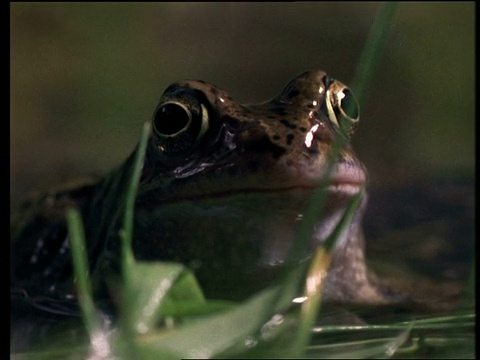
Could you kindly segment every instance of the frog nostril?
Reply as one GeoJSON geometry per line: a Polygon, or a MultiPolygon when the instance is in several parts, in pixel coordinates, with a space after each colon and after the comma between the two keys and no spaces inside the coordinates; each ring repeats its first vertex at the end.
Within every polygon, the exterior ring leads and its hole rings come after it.
{"type": "Polygon", "coordinates": [[[293,84],[289,84],[285,89],[281,95],[280,94],[280,99],[284,100],[282,101],[287,101],[296,97],[299,95],[299,90],[293,84]]]}

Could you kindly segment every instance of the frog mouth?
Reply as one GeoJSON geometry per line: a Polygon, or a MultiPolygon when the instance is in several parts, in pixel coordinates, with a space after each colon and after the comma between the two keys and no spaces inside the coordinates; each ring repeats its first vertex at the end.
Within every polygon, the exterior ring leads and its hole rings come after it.
{"type": "Polygon", "coordinates": [[[294,188],[303,189],[308,189],[312,191],[318,189],[322,189],[326,190],[327,194],[332,195],[353,196],[357,194],[365,187],[367,180],[367,176],[363,166],[358,164],[340,163],[335,166],[330,173],[324,174],[321,177],[314,173],[311,176],[301,179],[297,182],[296,186],[292,186],[292,191],[294,188]]]}
{"type": "Polygon", "coordinates": [[[264,189],[260,188],[242,189],[238,191],[233,191],[236,193],[254,194],[255,193],[279,193],[277,194],[285,193],[285,194],[289,193],[306,191],[307,192],[313,192],[322,189],[330,196],[336,196],[349,197],[354,196],[360,192],[365,187],[365,182],[345,179],[334,179],[336,180],[331,180],[325,183],[309,184],[301,184],[277,188],[264,189]]]}
{"type": "Polygon", "coordinates": [[[338,179],[333,179],[328,182],[326,186],[327,192],[332,193],[339,193],[347,195],[354,195],[361,191],[361,190],[365,185],[365,181],[345,178],[338,179]]]}
{"type": "Polygon", "coordinates": [[[167,204],[208,200],[232,198],[240,196],[251,196],[272,195],[283,196],[298,195],[307,196],[318,190],[323,189],[328,197],[332,198],[347,199],[356,195],[362,191],[366,183],[366,174],[361,168],[350,166],[340,166],[333,171],[329,176],[316,174],[311,173],[311,176],[288,176],[285,180],[285,172],[282,176],[278,173],[274,178],[284,180],[280,181],[269,178],[259,178],[241,183],[231,184],[234,186],[214,186],[211,182],[208,187],[199,186],[191,187],[182,191],[176,191],[172,194],[156,194],[148,191],[142,194],[137,197],[137,202],[147,206],[155,206],[155,204],[167,204]]]}
{"type": "Polygon", "coordinates": [[[328,196],[334,198],[349,198],[354,196],[361,192],[365,187],[367,181],[365,172],[359,167],[339,166],[328,176],[319,177],[315,176],[304,178],[301,177],[294,181],[269,187],[256,186],[233,189],[229,191],[222,191],[212,196],[216,197],[233,196],[242,194],[247,195],[252,194],[286,194],[300,192],[314,192],[321,189],[325,191],[328,196]]]}
{"type": "MultiPolygon", "coordinates": [[[[322,188],[330,196],[352,197],[361,192],[365,184],[364,182],[348,181],[340,181],[336,180],[328,182],[325,184],[301,184],[275,188],[242,188],[229,190],[208,195],[210,198],[219,198],[239,195],[268,194],[287,194],[297,192],[313,192],[322,188]]],[[[198,196],[197,198],[202,196],[198,196]]]]}
{"type": "MultiPolygon", "coordinates": [[[[325,182],[309,183],[300,183],[278,187],[248,187],[227,189],[223,189],[218,191],[198,194],[183,194],[183,196],[168,197],[161,200],[161,203],[168,203],[187,202],[217,199],[228,198],[244,195],[244,196],[257,195],[275,195],[299,193],[311,193],[320,189],[324,189],[328,196],[347,198],[354,196],[364,189],[365,181],[348,178],[335,178],[325,182]]],[[[151,204],[151,201],[146,202],[151,204]]]]}

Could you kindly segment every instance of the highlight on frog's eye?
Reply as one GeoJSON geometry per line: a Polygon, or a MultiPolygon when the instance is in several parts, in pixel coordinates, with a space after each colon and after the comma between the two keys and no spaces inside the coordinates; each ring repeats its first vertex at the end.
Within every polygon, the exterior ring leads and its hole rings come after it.
{"type": "Polygon", "coordinates": [[[333,81],[328,88],[326,98],[326,107],[327,107],[330,120],[334,123],[341,129],[343,133],[350,137],[353,135],[359,120],[359,105],[352,91],[347,87],[339,82],[333,81]]]}

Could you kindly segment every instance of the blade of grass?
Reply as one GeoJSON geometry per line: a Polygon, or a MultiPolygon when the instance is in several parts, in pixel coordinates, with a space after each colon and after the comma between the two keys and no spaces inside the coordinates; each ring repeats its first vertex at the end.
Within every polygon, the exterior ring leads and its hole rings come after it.
{"type": "Polygon", "coordinates": [[[92,299],[92,290],[88,275],[89,271],[85,245],[85,239],[81,216],[78,210],[74,209],[68,209],[66,215],[69,235],[76,287],[78,298],[86,328],[90,335],[100,327],[100,321],[92,299]]]}
{"type": "Polygon", "coordinates": [[[297,349],[293,349],[294,354],[304,353],[310,340],[312,335],[312,331],[320,306],[322,291],[322,287],[330,265],[331,259],[331,252],[336,242],[340,235],[349,225],[363,198],[363,189],[351,200],[340,221],[321,247],[317,248],[313,258],[311,261],[305,282],[304,297],[307,299],[302,303],[300,319],[300,324],[297,333],[297,339],[294,343],[297,349]]]}
{"type": "Polygon", "coordinates": [[[132,299],[131,320],[134,327],[137,332],[142,334],[147,332],[154,328],[158,321],[165,318],[165,307],[169,305],[175,305],[180,301],[188,301],[199,306],[205,303],[205,299],[199,285],[191,272],[182,265],[174,263],[157,263],[136,261],[131,268],[132,273],[130,276],[133,282],[130,286],[135,295],[132,299]]]}
{"type": "Polygon", "coordinates": [[[141,138],[137,149],[135,162],[134,163],[130,183],[127,192],[124,214],[123,226],[120,232],[120,236],[122,241],[122,270],[125,282],[128,282],[128,275],[130,266],[133,262],[132,243],[133,222],[135,201],[144,160],[150,131],[150,123],[146,122],[143,127],[141,138]]]}
{"type": "MultiPolygon", "coordinates": [[[[422,319],[415,319],[415,329],[431,330],[453,328],[472,328],[475,324],[475,314],[462,314],[464,315],[442,316],[435,316],[422,319]]],[[[329,325],[318,327],[313,329],[313,332],[321,334],[334,333],[349,332],[356,331],[360,332],[373,331],[382,331],[403,330],[411,325],[412,321],[408,321],[404,322],[399,322],[385,325],[381,324],[367,325],[355,325],[351,326],[347,325],[329,325]]]]}
{"type": "Polygon", "coordinates": [[[412,322],[410,326],[393,339],[385,344],[384,346],[385,350],[385,355],[388,357],[392,357],[397,351],[408,339],[410,335],[411,331],[414,326],[415,322],[412,322]]]}
{"type": "MultiPolygon", "coordinates": [[[[242,352],[248,350],[245,341],[260,330],[265,323],[263,319],[265,312],[265,304],[272,304],[272,298],[277,297],[277,288],[271,287],[256,294],[249,299],[229,310],[208,316],[200,320],[190,322],[182,326],[166,331],[162,329],[155,330],[139,338],[139,345],[165,350],[177,354],[179,358],[206,358],[217,357],[226,358],[231,356],[239,358],[242,352]]],[[[280,304],[281,308],[270,309],[269,316],[277,313],[291,301],[287,301],[287,304],[280,304]]]]}
{"type": "Polygon", "coordinates": [[[378,69],[378,64],[388,35],[393,23],[393,19],[398,6],[398,2],[385,2],[380,8],[377,15],[368,37],[363,51],[357,66],[356,73],[351,85],[351,87],[356,95],[357,99],[360,104],[365,100],[367,92],[372,80],[375,70],[378,69]]]}
{"type": "Polygon", "coordinates": [[[124,341],[128,344],[124,347],[123,351],[127,351],[127,358],[138,358],[138,351],[135,340],[135,330],[133,318],[134,312],[134,301],[135,295],[132,289],[132,268],[134,265],[134,258],[132,248],[132,239],[135,201],[144,161],[150,130],[150,123],[146,122],[143,127],[140,141],[137,149],[130,182],[127,191],[124,212],[123,226],[120,231],[121,247],[121,261],[122,285],[122,304],[119,319],[121,332],[122,332],[124,341]]]}
{"type": "Polygon", "coordinates": [[[92,357],[99,358],[104,358],[110,355],[111,350],[108,338],[108,334],[103,327],[102,319],[99,313],[96,309],[93,301],[91,284],[89,278],[89,273],[85,242],[84,230],[80,214],[78,210],[72,208],[67,210],[66,217],[68,228],[71,247],[71,252],[79,304],[81,308],[83,320],[90,340],[90,349],[92,357]]]}

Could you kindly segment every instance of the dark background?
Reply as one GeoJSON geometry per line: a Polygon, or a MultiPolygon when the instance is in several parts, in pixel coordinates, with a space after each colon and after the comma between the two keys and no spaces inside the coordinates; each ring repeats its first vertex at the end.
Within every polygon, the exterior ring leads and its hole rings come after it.
{"type": "MultiPolygon", "coordinates": [[[[53,3],[11,3],[10,151],[11,203],[14,207],[25,192],[69,177],[107,172],[126,158],[138,141],[142,123],[149,121],[161,93],[171,82],[186,78],[202,79],[222,87],[240,102],[261,102],[275,96],[292,77],[309,69],[322,69],[348,85],[352,80],[370,28],[381,3],[323,3],[316,3],[53,3]]],[[[361,106],[361,122],[353,142],[358,154],[369,170],[372,188],[414,184],[420,179],[474,177],[474,3],[451,2],[447,3],[400,3],[368,96],[361,106]]]]}

